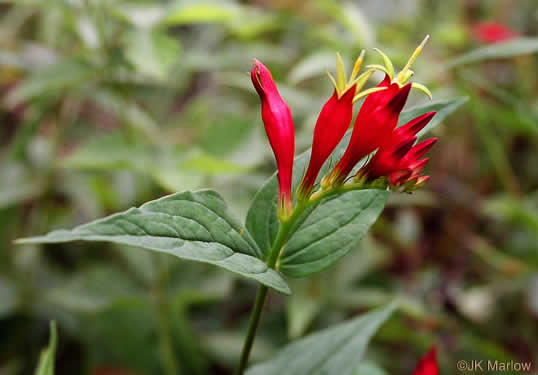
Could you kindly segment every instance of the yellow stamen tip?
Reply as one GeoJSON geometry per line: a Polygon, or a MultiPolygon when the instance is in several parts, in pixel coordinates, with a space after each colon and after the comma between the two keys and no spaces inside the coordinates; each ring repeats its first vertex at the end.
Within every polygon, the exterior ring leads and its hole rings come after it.
{"type": "Polygon", "coordinates": [[[423,41],[421,43],[419,47],[423,48],[430,38],[430,36],[431,35],[427,34],[423,41]]]}
{"type": "Polygon", "coordinates": [[[337,90],[340,96],[345,89],[346,85],[346,75],[344,63],[340,54],[337,51],[336,55],[336,59],[337,67],[336,76],[337,90]]]}
{"type": "Polygon", "coordinates": [[[431,92],[426,86],[419,83],[417,83],[413,82],[411,87],[417,89],[421,91],[428,96],[431,101],[432,99],[432,94],[431,92]]]}
{"type": "Polygon", "coordinates": [[[384,64],[386,68],[385,72],[388,74],[390,79],[392,80],[394,77],[394,69],[393,65],[391,61],[386,54],[383,53],[380,49],[376,48],[373,49],[382,56],[384,63],[384,64]]]}
{"type": "Polygon", "coordinates": [[[337,91],[338,93],[338,87],[336,82],[334,78],[331,73],[327,70],[327,72],[326,72],[331,82],[337,91]]]}
{"type": "Polygon", "coordinates": [[[358,74],[362,65],[365,53],[365,50],[363,49],[360,54],[356,61],[349,80],[350,82],[354,81],[358,74]]]}
{"type": "Polygon", "coordinates": [[[363,73],[352,82],[349,84],[349,88],[356,84],[357,85],[356,90],[357,95],[362,89],[368,80],[373,74],[375,71],[375,69],[370,69],[363,73]]]}
{"type": "Polygon", "coordinates": [[[383,71],[386,74],[390,76],[389,72],[385,66],[378,64],[370,64],[372,65],[367,65],[366,68],[370,69],[383,71]]]}
{"type": "Polygon", "coordinates": [[[431,36],[427,35],[420,44],[415,50],[404,67],[396,76],[396,81],[401,84],[405,84],[409,80],[413,74],[410,68],[418,56],[419,56],[430,37],[431,36]]]}

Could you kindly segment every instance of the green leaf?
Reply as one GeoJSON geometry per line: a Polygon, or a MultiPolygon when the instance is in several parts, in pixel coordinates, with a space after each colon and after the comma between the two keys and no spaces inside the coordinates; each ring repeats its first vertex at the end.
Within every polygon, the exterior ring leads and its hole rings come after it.
{"type": "Polygon", "coordinates": [[[75,60],[65,60],[53,64],[33,73],[23,80],[22,83],[9,93],[6,99],[6,103],[9,107],[13,107],[27,101],[43,96],[49,96],[57,93],[62,90],[73,88],[86,83],[95,75],[95,69],[86,63],[75,60]]]}
{"type": "Polygon", "coordinates": [[[278,263],[278,268],[286,275],[294,277],[304,277],[321,271],[329,267],[347,253],[355,248],[360,240],[380,215],[385,205],[389,192],[382,190],[358,190],[344,193],[344,194],[326,199],[309,212],[307,218],[295,230],[281,256],[278,263]]]}
{"type": "Polygon", "coordinates": [[[341,24],[346,31],[351,35],[355,43],[368,47],[372,46],[375,42],[375,31],[368,19],[359,7],[359,6],[352,2],[347,2],[340,4],[335,1],[323,1],[316,4],[328,15],[333,18],[337,23],[341,24]]]}
{"type": "Polygon", "coordinates": [[[164,22],[168,25],[177,25],[203,23],[221,23],[232,19],[238,13],[238,8],[232,4],[223,4],[222,2],[207,1],[198,3],[194,2],[188,4],[184,4],[170,11],[164,22]]]}
{"type": "Polygon", "coordinates": [[[249,234],[232,214],[222,198],[217,192],[210,190],[199,190],[201,191],[176,193],[147,203],[138,208],[131,208],[126,211],[112,215],[72,229],[54,231],[44,236],[21,239],[17,243],[55,243],[79,240],[88,241],[102,241],[134,246],[174,255],[180,258],[213,264],[246,277],[253,279],[282,293],[290,294],[289,288],[278,272],[268,268],[261,259],[261,251],[249,234]]]}
{"type": "Polygon", "coordinates": [[[162,81],[166,79],[170,70],[179,57],[179,45],[177,40],[168,36],[164,32],[140,29],[142,30],[134,32],[128,34],[126,42],[127,43],[126,54],[127,59],[133,64],[138,71],[142,73],[162,81]]]}
{"type": "Polygon", "coordinates": [[[0,306],[0,319],[6,318],[11,315],[17,314],[17,309],[19,305],[23,299],[21,291],[18,288],[16,282],[3,276],[0,279],[0,299],[2,303],[0,306]]]}
{"type": "Polygon", "coordinates": [[[53,320],[50,324],[50,337],[49,346],[41,352],[40,360],[36,369],[33,375],[54,375],[54,371],[55,367],[54,363],[55,359],[55,355],[57,344],[57,334],[56,325],[53,320]]]}
{"type": "Polygon", "coordinates": [[[297,63],[295,65],[288,75],[288,79],[291,84],[296,85],[304,81],[316,76],[325,74],[327,66],[331,66],[334,62],[334,52],[330,51],[318,51],[304,58],[297,63]]]}
{"type": "Polygon", "coordinates": [[[93,265],[82,269],[77,272],[70,278],[63,280],[53,287],[43,292],[44,299],[48,302],[70,311],[88,313],[96,313],[106,308],[122,298],[138,296],[144,296],[144,291],[139,289],[137,284],[130,278],[128,273],[124,272],[118,272],[117,266],[109,264],[104,264],[100,265],[93,265]]]}
{"type": "Polygon", "coordinates": [[[45,191],[45,179],[40,176],[36,175],[35,171],[31,171],[18,164],[12,163],[0,168],[0,210],[38,197],[45,191]]]}
{"type": "Polygon", "coordinates": [[[490,59],[508,58],[528,54],[532,54],[538,52],[538,38],[526,38],[522,37],[499,43],[479,48],[456,58],[448,62],[445,66],[447,69],[466,64],[479,62],[490,59]]]}
{"type": "Polygon", "coordinates": [[[469,99],[468,97],[458,97],[432,103],[412,108],[401,113],[399,120],[399,125],[402,125],[423,114],[433,111],[437,112],[430,122],[417,134],[419,138],[437,126],[461,106],[466,103],[469,99]]]}
{"type": "Polygon", "coordinates": [[[134,142],[129,140],[125,135],[116,132],[92,138],[77,148],[74,152],[60,160],[59,164],[62,168],[100,170],[105,171],[127,169],[150,176],[164,188],[170,191],[174,191],[199,188],[202,177],[209,175],[238,174],[244,173],[247,168],[235,163],[230,162],[225,159],[214,157],[198,149],[184,150],[170,146],[157,146],[138,141],[134,142]]]}
{"type": "MultiPolygon", "coordinates": [[[[275,173],[260,189],[255,196],[247,214],[246,226],[264,253],[268,251],[273,243],[279,228],[279,223],[276,211],[278,196],[278,182],[275,173]]],[[[424,130],[418,134],[423,134],[439,124],[450,114],[454,112],[457,108],[467,101],[467,98],[456,98],[445,101],[416,107],[403,112],[400,117],[400,124],[408,121],[417,116],[436,109],[437,113],[424,130]]],[[[293,183],[293,190],[296,190],[303,176],[310,158],[310,150],[295,158],[294,162],[293,183]]],[[[319,175],[318,180],[323,176],[330,163],[335,164],[342,156],[349,142],[352,130],[349,130],[344,137],[333,153],[331,158],[326,162],[319,175]]],[[[332,205],[337,205],[337,202],[333,202],[332,205]]],[[[368,193],[363,197],[368,197],[368,193]]]]}
{"type": "Polygon", "coordinates": [[[314,277],[306,279],[291,280],[290,286],[294,292],[288,299],[287,308],[288,336],[293,339],[303,336],[306,331],[324,306],[325,301],[322,297],[322,289],[321,285],[322,281],[319,274],[314,277]]]}
{"type": "Polygon", "coordinates": [[[132,3],[124,2],[117,3],[113,3],[109,5],[110,13],[121,20],[129,23],[138,28],[150,28],[156,26],[162,21],[166,14],[166,8],[158,5],[132,3]]]}
{"type": "Polygon", "coordinates": [[[389,317],[396,307],[394,303],[386,307],[366,314],[352,320],[314,334],[292,343],[283,348],[273,359],[253,367],[247,371],[247,375],[278,375],[282,374],[305,375],[324,375],[328,374],[351,375],[359,364],[370,340],[377,330],[389,317]]]}
{"type": "MultiPolygon", "coordinates": [[[[156,333],[159,328],[155,310],[147,297],[143,298],[130,298],[111,305],[104,310],[90,314],[83,314],[84,319],[80,327],[81,331],[80,336],[86,348],[88,357],[100,359],[100,363],[108,363],[125,366],[139,374],[159,374],[163,371],[160,362],[159,341],[156,333]]],[[[170,335],[175,336],[176,332],[173,325],[178,317],[174,316],[174,321],[170,318],[170,335]]],[[[180,356],[179,351],[174,351],[175,355],[180,356]]]]}
{"type": "Polygon", "coordinates": [[[353,374],[354,375],[388,375],[388,373],[378,365],[376,363],[369,361],[363,361],[357,368],[353,374]]]}
{"type": "Polygon", "coordinates": [[[282,17],[278,12],[268,12],[264,9],[260,7],[242,5],[238,10],[235,15],[226,21],[226,25],[231,32],[239,38],[253,40],[257,37],[261,39],[260,34],[280,29],[286,27],[285,17],[282,17]]]}

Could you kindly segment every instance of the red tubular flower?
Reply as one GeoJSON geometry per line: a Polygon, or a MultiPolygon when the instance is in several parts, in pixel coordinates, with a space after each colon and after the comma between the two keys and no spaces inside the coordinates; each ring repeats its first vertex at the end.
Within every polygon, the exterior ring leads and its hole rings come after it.
{"type": "Polygon", "coordinates": [[[367,165],[359,174],[362,176],[364,171],[367,171],[367,179],[371,181],[384,176],[389,176],[391,179],[396,177],[396,175],[392,176],[393,173],[398,172],[398,179],[403,178],[411,173],[404,168],[402,168],[402,161],[408,152],[409,152],[416,140],[415,136],[410,136],[400,139],[398,139],[388,147],[378,150],[378,151],[367,165]]]}
{"type": "Polygon", "coordinates": [[[254,67],[251,72],[251,78],[254,86],[260,97],[262,107],[261,111],[264,124],[267,135],[275,156],[278,170],[279,190],[279,213],[283,211],[285,216],[292,210],[291,195],[292,173],[295,146],[294,137],[294,127],[291,112],[288,106],[280,95],[270,72],[261,62],[255,59],[254,62],[254,67]]]}
{"type": "Polygon", "coordinates": [[[387,75],[384,80],[378,87],[387,87],[387,89],[373,93],[367,96],[358,114],[349,144],[342,158],[333,171],[330,178],[333,183],[342,183],[356,164],[363,158],[386,143],[397,124],[399,115],[405,104],[411,88],[411,82],[402,87],[395,83],[390,84],[390,79],[387,75]]]}
{"type": "Polygon", "coordinates": [[[506,26],[505,25],[493,22],[481,22],[474,25],[472,31],[475,38],[481,42],[491,44],[509,40],[515,38],[519,36],[519,34],[506,26]]]}
{"type": "Polygon", "coordinates": [[[438,375],[439,373],[436,348],[434,346],[419,362],[416,367],[412,375],[438,375]]]}
{"type": "Polygon", "coordinates": [[[430,112],[417,117],[406,124],[394,130],[388,138],[387,142],[382,145],[369,163],[358,172],[358,177],[371,181],[381,177],[387,176],[391,185],[398,186],[409,183],[415,188],[423,185],[429,177],[427,176],[419,177],[420,173],[428,162],[429,158],[421,159],[433,146],[436,142],[438,138],[433,138],[419,143],[413,146],[416,140],[416,135],[434,116],[436,112],[430,112]]]}
{"type": "Polygon", "coordinates": [[[336,89],[333,95],[326,103],[322,109],[315,126],[313,140],[312,151],[308,169],[299,189],[299,193],[300,197],[305,198],[311,193],[320,170],[325,162],[342,139],[346,132],[351,122],[353,114],[353,101],[355,94],[356,86],[349,88],[340,98],[336,89]]]}

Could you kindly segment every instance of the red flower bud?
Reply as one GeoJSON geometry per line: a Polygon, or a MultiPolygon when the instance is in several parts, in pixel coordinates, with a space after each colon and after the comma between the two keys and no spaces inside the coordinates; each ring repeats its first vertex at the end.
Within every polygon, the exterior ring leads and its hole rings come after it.
{"type": "Polygon", "coordinates": [[[299,189],[299,196],[303,199],[308,197],[311,193],[320,169],[342,139],[349,127],[353,114],[353,100],[357,86],[353,86],[346,91],[340,98],[336,90],[332,96],[323,107],[317,120],[314,132],[311,156],[307,171],[299,189]]]}
{"type": "Polygon", "coordinates": [[[439,373],[436,348],[434,346],[419,362],[416,367],[412,375],[438,375],[439,373]]]}
{"type": "Polygon", "coordinates": [[[506,26],[502,24],[493,22],[482,22],[474,25],[472,31],[473,34],[476,39],[484,43],[492,44],[513,39],[519,36],[519,34],[506,26]]]}
{"type": "Polygon", "coordinates": [[[278,170],[279,190],[279,210],[284,210],[285,214],[291,212],[291,190],[293,163],[295,146],[294,139],[294,127],[291,112],[288,106],[280,95],[270,72],[261,62],[255,59],[254,62],[254,67],[251,72],[251,78],[254,86],[260,97],[262,107],[261,111],[264,124],[267,135],[275,156],[278,170]]]}
{"type": "Polygon", "coordinates": [[[373,93],[367,96],[362,106],[356,119],[350,142],[342,158],[335,168],[331,175],[331,180],[337,183],[341,183],[351,171],[358,162],[367,155],[385,144],[389,139],[393,130],[396,127],[399,115],[404,106],[411,88],[411,82],[402,87],[395,83],[390,84],[390,79],[387,75],[384,80],[378,87],[384,86],[388,89],[373,93]]]}

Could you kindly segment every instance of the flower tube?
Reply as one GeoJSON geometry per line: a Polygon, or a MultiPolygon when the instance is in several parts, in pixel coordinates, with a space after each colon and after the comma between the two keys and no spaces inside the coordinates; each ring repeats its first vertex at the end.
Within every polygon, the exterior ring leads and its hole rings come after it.
{"type": "Polygon", "coordinates": [[[294,127],[291,112],[287,104],[281,97],[270,72],[261,62],[255,59],[251,73],[251,79],[261,101],[261,113],[265,129],[277,163],[279,187],[279,212],[280,216],[288,216],[292,209],[291,193],[294,153],[295,148],[294,127]]]}

